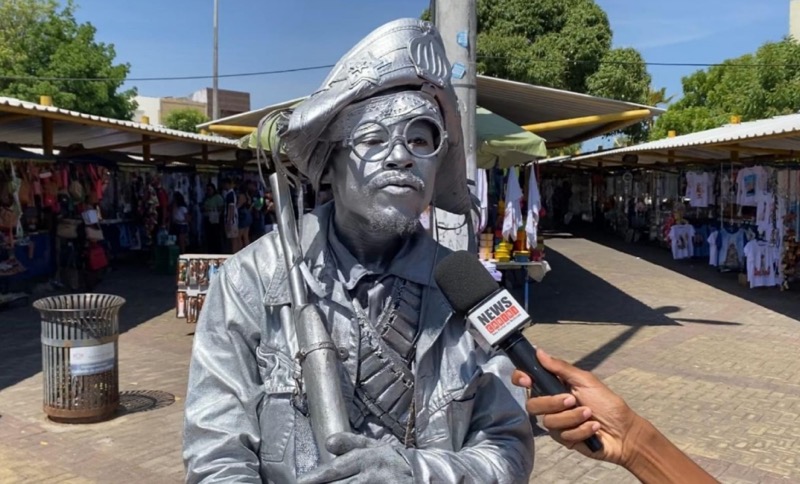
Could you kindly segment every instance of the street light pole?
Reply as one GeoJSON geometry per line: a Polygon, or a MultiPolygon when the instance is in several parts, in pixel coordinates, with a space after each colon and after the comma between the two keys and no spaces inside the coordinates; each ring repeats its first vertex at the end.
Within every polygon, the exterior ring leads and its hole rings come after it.
{"type": "MultiPolygon", "coordinates": [[[[476,0],[431,0],[431,12],[434,22],[442,37],[447,56],[453,67],[452,82],[458,101],[459,110],[461,115],[467,178],[471,191],[475,192],[476,166],[476,129],[475,125],[476,111],[477,83],[476,60],[476,39],[477,23],[476,0]]],[[[438,226],[435,231],[439,242],[454,250],[477,250],[475,236],[469,233],[464,218],[437,209],[436,216],[438,226]]]]}
{"type": "Polygon", "coordinates": [[[218,97],[218,12],[218,0],[214,0],[213,25],[213,77],[212,100],[212,117],[214,120],[219,119],[220,115],[218,97]]]}

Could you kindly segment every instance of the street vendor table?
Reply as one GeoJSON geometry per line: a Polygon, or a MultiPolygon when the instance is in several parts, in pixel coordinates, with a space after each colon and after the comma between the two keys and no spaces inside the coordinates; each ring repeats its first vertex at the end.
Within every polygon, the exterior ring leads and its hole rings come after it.
{"type": "Polygon", "coordinates": [[[530,285],[532,278],[540,282],[549,269],[549,264],[545,261],[538,261],[524,262],[511,261],[507,262],[494,262],[498,271],[509,271],[523,269],[525,270],[524,299],[525,310],[530,313],[529,303],[530,291],[530,285]]]}

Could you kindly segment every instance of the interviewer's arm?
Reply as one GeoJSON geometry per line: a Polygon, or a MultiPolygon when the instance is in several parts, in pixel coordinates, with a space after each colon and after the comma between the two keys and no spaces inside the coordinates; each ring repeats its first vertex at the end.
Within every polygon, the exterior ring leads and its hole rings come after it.
{"type": "MultiPolygon", "coordinates": [[[[531,414],[541,416],[542,425],[549,430],[552,437],[567,448],[574,449],[589,457],[621,465],[646,484],[655,483],[717,483],[714,479],[664,436],[649,422],[637,414],[617,395],[592,374],[577,368],[561,360],[553,358],[539,349],[537,355],[542,365],[560,378],[571,390],[570,394],[535,397],[528,400],[526,407],[531,414]],[[593,454],[582,442],[592,435],[597,435],[603,443],[603,449],[593,454]]],[[[516,370],[513,377],[514,384],[530,388],[533,384],[526,374],[516,370]]]]}

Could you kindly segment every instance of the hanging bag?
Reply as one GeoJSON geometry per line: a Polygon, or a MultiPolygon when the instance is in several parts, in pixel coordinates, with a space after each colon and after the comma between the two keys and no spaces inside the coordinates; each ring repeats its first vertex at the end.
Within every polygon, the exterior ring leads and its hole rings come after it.
{"type": "Polygon", "coordinates": [[[95,271],[102,269],[108,266],[108,261],[103,247],[99,244],[95,243],[91,243],[88,248],[87,255],[87,266],[90,270],[95,271]]]}
{"type": "Polygon", "coordinates": [[[13,210],[9,208],[4,207],[0,209],[0,228],[8,230],[12,230],[16,229],[19,221],[19,217],[17,213],[13,210]]]}
{"type": "Polygon", "coordinates": [[[71,219],[63,219],[59,221],[57,228],[57,236],[63,239],[78,239],[78,228],[82,221],[71,219]]]}
{"type": "Polygon", "coordinates": [[[89,241],[93,241],[95,242],[104,240],[104,236],[102,231],[103,230],[95,226],[86,226],[86,236],[89,241]]]}

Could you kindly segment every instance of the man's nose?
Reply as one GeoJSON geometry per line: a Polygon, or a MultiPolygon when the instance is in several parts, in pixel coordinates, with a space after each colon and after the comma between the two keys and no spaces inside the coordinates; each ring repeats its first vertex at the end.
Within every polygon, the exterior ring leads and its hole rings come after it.
{"type": "Polygon", "coordinates": [[[398,142],[393,145],[389,154],[384,162],[384,169],[411,169],[414,165],[413,157],[409,150],[406,147],[404,143],[398,142]]]}

